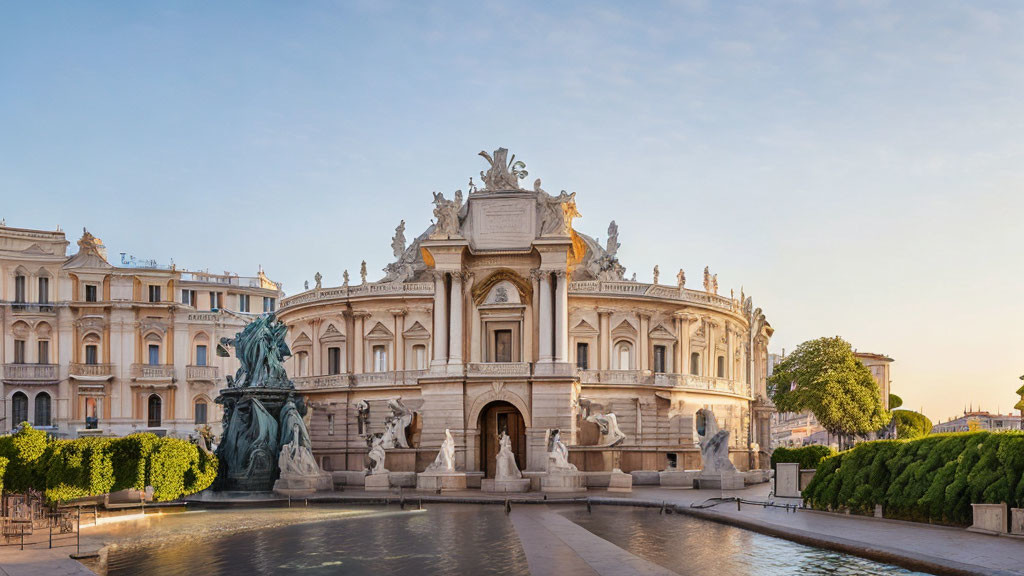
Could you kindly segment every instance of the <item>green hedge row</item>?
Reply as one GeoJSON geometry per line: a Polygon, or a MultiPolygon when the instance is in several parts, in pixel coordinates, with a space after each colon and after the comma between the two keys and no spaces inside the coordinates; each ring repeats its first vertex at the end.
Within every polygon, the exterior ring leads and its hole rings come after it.
{"type": "Polygon", "coordinates": [[[885,440],[861,443],[853,448],[826,459],[819,465],[816,475],[803,493],[806,502],[814,508],[834,511],[847,509],[855,513],[869,514],[881,503],[886,517],[916,521],[965,526],[972,523],[972,503],[1009,503],[1015,507],[1024,507],[1024,432],[969,432],[932,435],[912,440],[885,440]]]}
{"type": "Polygon", "coordinates": [[[211,485],[217,475],[217,459],[186,440],[162,437],[147,433],[135,434],[119,438],[82,438],[71,440],[55,440],[25,423],[17,433],[0,437],[0,459],[5,459],[7,466],[0,473],[4,487],[10,491],[21,492],[31,489],[44,491],[50,501],[64,501],[127,489],[143,490],[147,486],[153,486],[155,500],[165,501],[201,491],[211,485]]]}
{"type": "Polygon", "coordinates": [[[799,463],[801,469],[816,469],[821,461],[825,458],[836,455],[836,451],[829,446],[813,445],[803,447],[793,448],[778,447],[772,452],[771,463],[773,470],[778,463],[799,463]]]}

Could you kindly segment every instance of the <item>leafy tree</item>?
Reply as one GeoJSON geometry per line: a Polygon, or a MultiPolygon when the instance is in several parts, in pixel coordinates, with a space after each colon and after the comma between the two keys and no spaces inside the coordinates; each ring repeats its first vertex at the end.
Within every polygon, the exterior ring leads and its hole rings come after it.
{"type": "Polygon", "coordinates": [[[851,345],[838,336],[830,338],[821,338],[802,343],[776,367],[773,375],[768,382],[770,396],[780,412],[793,412],[810,411],[827,431],[844,439],[854,435],[863,435],[880,430],[890,422],[891,415],[883,408],[879,388],[870,371],[854,356],[851,345]]]}
{"type": "Polygon", "coordinates": [[[891,393],[889,395],[889,409],[894,410],[901,407],[903,405],[903,401],[901,397],[895,394],[891,393]]]}
{"type": "Polygon", "coordinates": [[[921,437],[930,434],[933,426],[932,422],[924,415],[915,411],[905,410],[894,410],[892,414],[896,424],[897,436],[900,439],[912,439],[921,437]]]}

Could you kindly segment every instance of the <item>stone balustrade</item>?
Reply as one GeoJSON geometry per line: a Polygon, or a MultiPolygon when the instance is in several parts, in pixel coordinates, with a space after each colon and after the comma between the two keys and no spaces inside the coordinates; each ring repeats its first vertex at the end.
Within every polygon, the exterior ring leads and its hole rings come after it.
{"type": "Polygon", "coordinates": [[[204,366],[190,365],[186,367],[186,379],[189,381],[196,381],[215,382],[219,380],[219,367],[213,366],[204,366]]]}
{"type": "Polygon", "coordinates": [[[96,378],[109,378],[113,376],[114,364],[99,364],[71,363],[69,366],[69,374],[73,377],[96,378]]]}
{"type": "Polygon", "coordinates": [[[348,388],[351,384],[351,379],[349,373],[340,374],[313,376],[302,376],[293,378],[293,383],[297,390],[321,390],[343,388],[348,388]]]}
{"type": "Polygon", "coordinates": [[[685,374],[648,373],[634,370],[579,370],[578,374],[583,384],[643,385],[701,391],[720,392],[750,397],[750,385],[743,382],[722,378],[685,374]]]}
{"type": "Polygon", "coordinates": [[[132,364],[131,371],[131,376],[133,379],[156,380],[175,380],[175,366],[169,365],[132,364]]]}
{"type": "Polygon", "coordinates": [[[530,367],[530,363],[522,362],[496,362],[494,363],[471,363],[467,365],[467,376],[472,377],[485,377],[492,376],[515,377],[529,377],[531,373],[530,367]]]}
{"type": "Polygon", "coordinates": [[[51,364],[5,364],[3,370],[3,376],[5,381],[15,381],[24,383],[33,382],[56,382],[58,379],[58,369],[57,365],[51,364]]]}
{"type": "Polygon", "coordinates": [[[410,282],[406,283],[388,282],[377,282],[364,284],[309,290],[281,300],[281,308],[321,301],[327,301],[372,295],[382,295],[403,294],[432,296],[434,292],[434,284],[427,282],[410,282]]]}
{"type": "Polygon", "coordinates": [[[624,296],[637,296],[678,301],[697,304],[721,309],[738,313],[740,304],[737,300],[711,293],[697,290],[682,289],[673,286],[649,284],[626,281],[578,281],[569,283],[569,295],[601,295],[624,296]]]}

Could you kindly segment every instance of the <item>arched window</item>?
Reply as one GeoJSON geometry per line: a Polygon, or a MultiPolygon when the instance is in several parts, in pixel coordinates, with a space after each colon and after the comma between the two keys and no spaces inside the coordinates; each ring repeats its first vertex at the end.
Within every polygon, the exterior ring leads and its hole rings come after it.
{"type": "Polygon", "coordinates": [[[148,399],[148,427],[161,427],[161,419],[162,401],[160,396],[156,394],[151,394],[148,399]]]}
{"type": "Polygon", "coordinates": [[[13,427],[16,427],[22,423],[28,421],[28,399],[27,395],[20,391],[14,393],[12,397],[12,413],[13,419],[12,423],[13,427]]]}
{"type": "Polygon", "coordinates": [[[37,427],[46,427],[51,426],[51,399],[49,394],[45,392],[40,392],[35,398],[35,408],[33,421],[33,425],[37,427]]]}
{"type": "Polygon", "coordinates": [[[621,370],[631,370],[632,346],[630,342],[620,342],[616,347],[616,358],[617,364],[616,369],[621,370]]]}
{"type": "Polygon", "coordinates": [[[199,425],[203,425],[207,424],[207,411],[208,403],[203,399],[196,399],[194,406],[194,424],[199,425]]]}
{"type": "Polygon", "coordinates": [[[717,377],[721,378],[725,377],[725,356],[717,356],[717,377]]]}
{"type": "Polygon", "coordinates": [[[700,355],[697,351],[690,354],[690,373],[693,375],[700,375],[700,355]]]}

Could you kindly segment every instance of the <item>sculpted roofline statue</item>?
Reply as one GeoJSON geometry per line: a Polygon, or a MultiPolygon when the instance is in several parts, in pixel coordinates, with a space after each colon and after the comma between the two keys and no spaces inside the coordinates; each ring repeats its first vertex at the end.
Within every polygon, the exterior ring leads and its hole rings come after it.
{"type": "Polygon", "coordinates": [[[486,172],[481,171],[480,176],[485,186],[484,191],[522,190],[519,181],[529,176],[524,162],[515,160],[515,155],[510,159],[506,160],[508,153],[506,148],[495,149],[493,157],[485,151],[481,151],[479,155],[486,159],[490,166],[486,172]]]}

